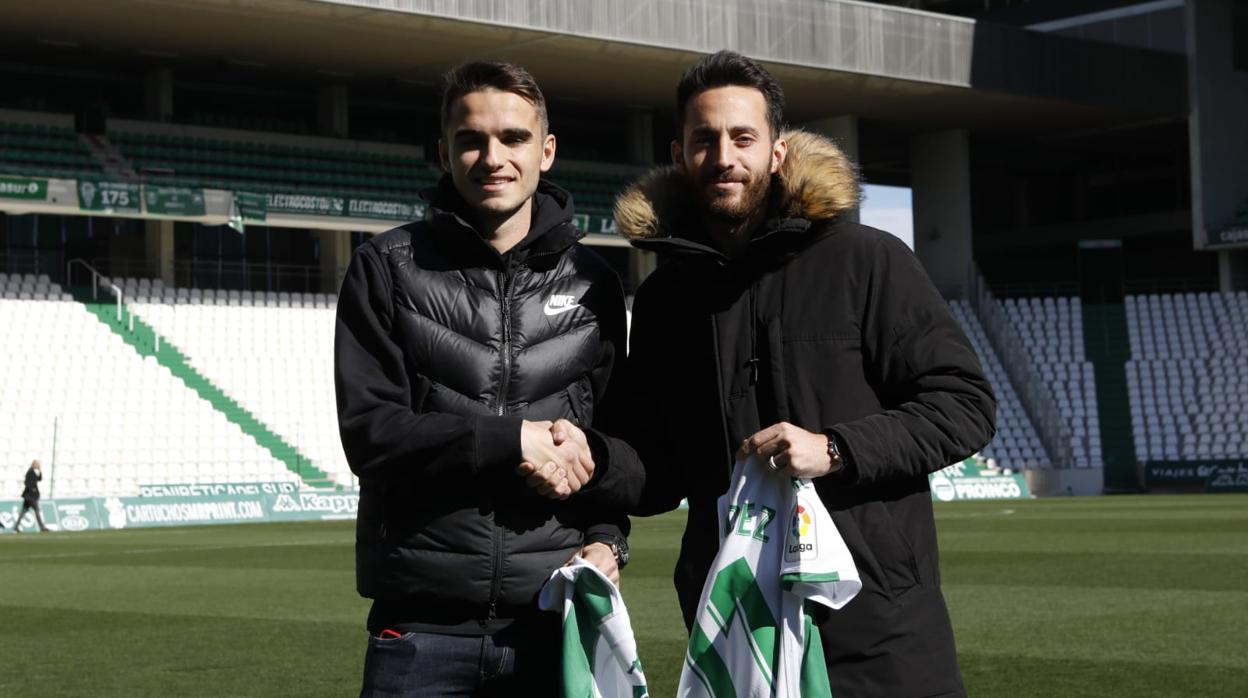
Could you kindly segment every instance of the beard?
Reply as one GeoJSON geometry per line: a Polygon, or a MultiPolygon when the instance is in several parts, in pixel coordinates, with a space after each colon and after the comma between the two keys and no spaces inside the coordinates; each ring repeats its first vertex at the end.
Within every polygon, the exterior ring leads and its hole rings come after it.
{"type": "Polygon", "coordinates": [[[746,178],[738,177],[728,180],[742,182],[745,187],[737,194],[715,191],[714,184],[722,179],[716,177],[691,179],[692,188],[702,213],[710,221],[731,226],[742,223],[766,206],[771,184],[771,174],[766,173],[746,178]]]}

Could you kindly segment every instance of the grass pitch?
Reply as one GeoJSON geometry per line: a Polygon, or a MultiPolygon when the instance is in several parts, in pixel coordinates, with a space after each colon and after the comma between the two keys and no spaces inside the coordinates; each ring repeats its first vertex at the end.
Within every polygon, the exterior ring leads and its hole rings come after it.
{"type": "MultiPolygon", "coordinates": [[[[357,695],[367,603],[355,595],[351,523],[306,523],[0,536],[0,692],[84,696],[204,695],[208,696],[357,695]]],[[[948,504],[937,507],[945,590],[953,617],[965,679],[971,696],[1240,696],[1248,694],[1248,495],[1207,495],[1097,498],[948,504]]],[[[635,522],[632,560],[622,582],[654,697],[673,696],[685,640],[669,580],[685,515],[681,512],[635,522]]]]}

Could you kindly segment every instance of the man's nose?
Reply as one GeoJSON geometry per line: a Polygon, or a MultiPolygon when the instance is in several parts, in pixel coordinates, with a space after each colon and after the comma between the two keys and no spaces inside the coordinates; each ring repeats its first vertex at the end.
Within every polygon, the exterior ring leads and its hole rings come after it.
{"type": "Polygon", "coordinates": [[[504,148],[502,143],[497,139],[492,138],[488,140],[483,152],[482,163],[490,169],[496,169],[502,166],[505,161],[504,148]]]}
{"type": "Polygon", "coordinates": [[[717,170],[728,170],[733,168],[732,153],[732,140],[728,134],[723,134],[717,141],[712,154],[717,170]]]}

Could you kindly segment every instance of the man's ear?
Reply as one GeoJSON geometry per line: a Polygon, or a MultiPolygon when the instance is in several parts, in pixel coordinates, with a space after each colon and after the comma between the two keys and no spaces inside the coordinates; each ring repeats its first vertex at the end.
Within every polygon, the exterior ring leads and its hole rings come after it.
{"type": "Polygon", "coordinates": [[[438,141],[438,150],[439,162],[444,172],[450,172],[449,159],[449,148],[445,140],[440,138],[438,141]]]}
{"type": "Polygon", "coordinates": [[[673,164],[679,171],[684,172],[685,170],[683,158],[683,147],[680,141],[674,139],[670,145],[671,156],[673,164]]]}
{"type": "Polygon", "coordinates": [[[542,151],[542,159],[540,167],[540,172],[548,172],[553,165],[555,158],[557,142],[554,134],[548,134],[543,138],[542,151]]]}
{"type": "Polygon", "coordinates": [[[783,138],[778,138],[773,145],[771,163],[770,173],[774,174],[778,172],[783,164],[786,157],[788,148],[787,141],[783,138]]]}

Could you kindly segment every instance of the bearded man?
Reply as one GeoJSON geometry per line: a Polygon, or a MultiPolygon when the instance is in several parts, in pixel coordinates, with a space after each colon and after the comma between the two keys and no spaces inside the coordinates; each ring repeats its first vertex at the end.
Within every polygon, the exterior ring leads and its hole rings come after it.
{"type": "Polygon", "coordinates": [[[685,73],[677,89],[678,135],[671,148],[674,166],[654,173],[624,193],[616,206],[616,222],[636,247],[658,252],[666,261],[644,282],[635,297],[629,363],[633,423],[629,438],[645,465],[646,482],[636,513],[646,515],[671,510],[687,497],[690,509],[675,573],[676,588],[687,626],[692,623],[701,590],[718,547],[717,498],[725,492],[735,460],[752,455],[769,464],[777,477],[810,477],[855,560],[864,588],[842,611],[815,610],[832,693],[841,696],[963,696],[950,618],[941,592],[937,546],[928,474],[978,451],[994,434],[995,400],[974,351],[914,255],[897,237],[847,220],[859,197],[854,169],[832,142],[808,133],[783,132],[783,92],[778,82],[758,62],[722,51],[700,61],[685,73]]]}

